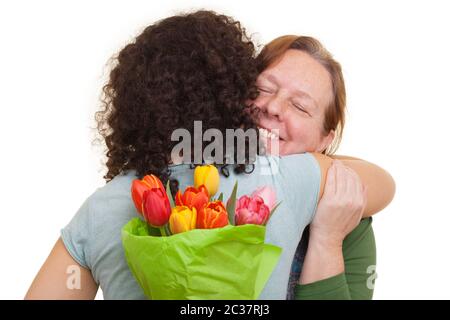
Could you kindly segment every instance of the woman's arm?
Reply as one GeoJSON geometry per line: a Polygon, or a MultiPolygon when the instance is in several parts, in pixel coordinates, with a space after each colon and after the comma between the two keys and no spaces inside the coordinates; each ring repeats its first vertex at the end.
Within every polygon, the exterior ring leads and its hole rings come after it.
{"type": "Polygon", "coordinates": [[[362,159],[350,156],[342,155],[336,155],[332,154],[334,155],[329,155],[329,157],[333,159],[344,160],[358,160],[365,161],[362,159]]]}
{"type": "Polygon", "coordinates": [[[30,287],[24,299],[68,299],[91,300],[95,298],[98,288],[98,286],[94,280],[90,271],[77,263],[68,252],[60,237],[56,243],[49,256],[41,268],[30,287]]]}
{"type": "Polygon", "coordinates": [[[304,285],[317,283],[326,279],[334,279],[336,285],[344,286],[342,278],[345,268],[343,248],[343,243],[348,234],[359,224],[363,213],[374,213],[385,207],[392,199],[395,189],[395,185],[390,175],[382,169],[374,165],[361,160],[349,160],[342,162],[338,160],[334,160],[331,165],[329,158],[322,155],[316,155],[322,170],[321,197],[310,230],[309,244],[299,284],[304,285]],[[371,188],[375,190],[385,188],[389,189],[386,193],[368,192],[371,188]],[[369,190],[361,191],[369,184],[369,190]],[[348,162],[353,165],[347,167],[348,162]]]}
{"type": "Polygon", "coordinates": [[[302,300],[308,299],[319,300],[325,299],[344,300],[352,299],[355,300],[367,300],[372,299],[373,295],[374,283],[376,276],[375,272],[376,260],[376,250],[375,239],[372,227],[372,218],[362,220],[358,226],[345,238],[342,249],[343,255],[345,272],[327,278],[310,284],[298,284],[295,288],[295,299],[302,300]]]}
{"type": "Polygon", "coordinates": [[[309,229],[309,244],[300,279],[300,284],[307,284],[312,283],[335,276],[344,272],[344,260],[342,250],[342,245],[346,236],[359,224],[367,202],[367,191],[364,187],[360,178],[353,170],[347,168],[341,161],[335,160],[327,173],[323,194],[320,200],[313,220],[309,229]]]}
{"type": "MultiPolygon", "coordinates": [[[[367,204],[362,217],[369,217],[385,208],[393,199],[395,192],[395,183],[391,175],[387,171],[372,163],[363,160],[355,159],[341,159],[342,163],[356,172],[362,181],[363,185],[367,187],[368,195],[367,204]]],[[[327,172],[333,161],[333,159],[320,153],[313,153],[321,168],[322,178],[319,199],[322,196],[325,184],[327,172]]]]}

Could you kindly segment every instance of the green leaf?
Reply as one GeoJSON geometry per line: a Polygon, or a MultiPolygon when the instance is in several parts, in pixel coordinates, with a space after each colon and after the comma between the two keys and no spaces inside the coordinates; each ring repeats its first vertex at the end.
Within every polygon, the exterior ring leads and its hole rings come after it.
{"type": "Polygon", "coordinates": [[[228,214],[228,218],[229,222],[231,225],[235,225],[235,219],[234,221],[235,215],[236,200],[237,192],[238,182],[236,181],[231,195],[227,203],[226,208],[228,214]]]}
{"type": "Polygon", "coordinates": [[[174,208],[175,206],[174,200],[172,196],[172,194],[170,188],[170,180],[168,180],[166,186],[166,191],[170,204],[171,208],[174,208]]]}
{"type": "Polygon", "coordinates": [[[220,193],[220,194],[217,200],[219,201],[223,201],[223,193],[220,193]]]}
{"type": "Polygon", "coordinates": [[[169,223],[167,223],[164,225],[164,229],[167,236],[171,236],[172,234],[171,229],[170,231],[169,223]]]}
{"type": "Polygon", "coordinates": [[[161,236],[165,236],[163,237],[167,236],[165,229],[165,226],[163,226],[159,228],[161,233],[161,236]]]}
{"type": "Polygon", "coordinates": [[[273,209],[270,211],[269,218],[267,220],[268,222],[275,211],[282,202],[281,200],[279,203],[275,205],[273,209]]]}

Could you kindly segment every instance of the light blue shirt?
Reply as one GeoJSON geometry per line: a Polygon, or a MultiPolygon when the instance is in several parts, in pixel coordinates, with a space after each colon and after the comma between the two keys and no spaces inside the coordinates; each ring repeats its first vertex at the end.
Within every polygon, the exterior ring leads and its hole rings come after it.
{"type": "MultiPolygon", "coordinates": [[[[219,192],[223,192],[225,200],[229,198],[236,179],[238,183],[238,197],[245,194],[250,195],[257,187],[266,185],[271,186],[277,191],[277,202],[283,201],[268,222],[266,230],[266,242],[283,248],[280,259],[259,298],[264,299],[286,299],[289,278],[294,255],[304,229],[312,220],[317,206],[321,175],[318,163],[311,154],[306,153],[279,157],[257,156],[254,171],[250,174],[235,174],[229,165],[230,177],[221,176],[219,192]]],[[[61,237],[71,256],[81,265],[91,270],[94,280],[100,285],[105,299],[146,299],[141,288],[135,280],[125,260],[121,239],[121,229],[131,219],[139,216],[131,199],[131,183],[136,177],[136,171],[132,170],[117,176],[86,199],[68,225],[61,230],[61,237]]],[[[183,191],[188,186],[193,184],[193,171],[188,164],[170,166],[171,176],[179,181],[179,189],[183,191]]]]}

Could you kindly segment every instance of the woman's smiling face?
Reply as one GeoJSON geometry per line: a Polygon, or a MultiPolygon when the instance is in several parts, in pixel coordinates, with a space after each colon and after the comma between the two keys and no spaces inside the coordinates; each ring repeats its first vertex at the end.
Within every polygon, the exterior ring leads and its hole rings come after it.
{"type": "Polygon", "coordinates": [[[261,110],[258,125],[261,129],[261,136],[269,140],[274,139],[279,141],[279,155],[284,155],[307,152],[323,152],[332,141],[334,137],[334,130],[324,136],[323,127],[325,112],[333,98],[331,78],[327,70],[317,61],[307,53],[299,50],[289,49],[281,58],[263,71],[257,78],[257,86],[260,94],[254,101],[255,106],[261,110]],[[279,138],[274,134],[267,133],[273,130],[279,133],[279,138]]]}

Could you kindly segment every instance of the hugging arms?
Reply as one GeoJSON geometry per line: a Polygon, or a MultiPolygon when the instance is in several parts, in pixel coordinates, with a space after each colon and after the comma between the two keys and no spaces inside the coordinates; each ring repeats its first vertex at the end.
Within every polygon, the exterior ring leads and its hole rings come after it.
{"type": "MultiPolygon", "coordinates": [[[[259,129],[269,151],[278,144],[281,157],[299,153],[312,152],[321,170],[320,192],[327,201],[323,207],[323,222],[317,221],[312,225],[329,239],[338,233],[342,237],[361,215],[368,216],[384,208],[393,197],[394,185],[392,178],[383,169],[362,160],[341,160],[350,170],[338,165],[334,170],[339,193],[326,192],[327,173],[332,163],[330,155],[343,130],[345,103],[345,89],[339,64],[316,55],[324,52],[314,39],[306,37],[283,38],[272,47],[268,46],[257,56],[253,44],[239,25],[230,18],[210,12],[201,11],[192,14],[170,17],[146,28],[136,39],[121,50],[104,91],[103,108],[96,116],[99,131],[107,147],[107,167],[105,193],[122,180],[121,173],[134,169],[139,177],[152,172],[165,182],[170,180],[171,151],[174,145],[170,135],[175,129],[184,128],[192,132],[193,121],[201,120],[205,129],[214,128],[224,133],[228,128],[259,129]],[[330,226],[337,226],[342,219],[330,220],[331,210],[338,213],[335,217],[351,217],[347,228],[323,228],[325,222],[334,221],[330,226]],[[351,186],[355,192],[341,192],[344,181],[346,187],[351,186]],[[344,198],[335,195],[344,195],[350,203],[340,203],[344,198]],[[367,196],[363,193],[363,185],[367,186],[367,196]]],[[[90,238],[80,237],[73,241],[80,246],[81,255],[67,249],[69,244],[59,239],[27,293],[27,298],[55,298],[94,299],[99,284],[104,288],[105,299],[109,297],[106,288],[116,285],[131,297],[140,297],[125,265],[119,264],[122,253],[118,233],[110,229],[110,242],[116,241],[103,258],[117,257],[118,270],[106,270],[98,259],[92,264],[81,259],[85,256],[94,259],[102,256],[88,254],[98,242],[102,229],[97,234],[89,234],[90,238]],[[81,290],[67,289],[67,268],[72,265],[80,266],[81,290]]],[[[317,275],[311,274],[305,282],[317,281],[341,270],[337,268],[317,275]]],[[[75,233],[84,235],[86,229],[78,228],[75,233]]],[[[129,218],[125,209],[117,213],[129,218]]],[[[176,192],[176,181],[171,181],[173,188],[176,192]]],[[[122,197],[122,204],[126,209],[126,199],[122,197]]],[[[102,215],[97,211],[94,218],[102,215]]]]}

